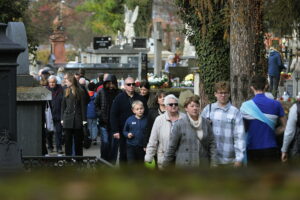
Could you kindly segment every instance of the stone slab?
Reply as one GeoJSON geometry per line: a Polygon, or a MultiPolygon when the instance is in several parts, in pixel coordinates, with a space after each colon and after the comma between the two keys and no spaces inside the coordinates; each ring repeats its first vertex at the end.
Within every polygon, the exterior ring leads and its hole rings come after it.
{"type": "Polygon", "coordinates": [[[20,86],[18,87],[17,88],[17,101],[45,101],[50,100],[52,99],[52,95],[50,91],[47,89],[43,87],[28,87],[20,86]]]}

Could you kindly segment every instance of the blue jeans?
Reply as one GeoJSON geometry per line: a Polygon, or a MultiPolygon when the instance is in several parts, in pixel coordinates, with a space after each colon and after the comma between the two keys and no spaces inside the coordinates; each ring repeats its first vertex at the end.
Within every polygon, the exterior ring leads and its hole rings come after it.
{"type": "Polygon", "coordinates": [[[100,150],[101,154],[101,158],[107,161],[108,161],[111,159],[109,158],[111,142],[109,130],[108,132],[107,128],[103,127],[100,126],[100,130],[101,146],[100,150]]]}
{"type": "Polygon", "coordinates": [[[89,132],[90,132],[90,136],[92,140],[95,140],[96,139],[98,134],[97,119],[87,119],[89,132]]]}

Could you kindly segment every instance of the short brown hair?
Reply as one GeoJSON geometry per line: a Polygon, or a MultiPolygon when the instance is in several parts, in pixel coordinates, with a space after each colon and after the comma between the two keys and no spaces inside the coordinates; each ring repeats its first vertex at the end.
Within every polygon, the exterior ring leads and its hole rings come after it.
{"type": "Polygon", "coordinates": [[[200,99],[201,98],[197,95],[193,95],[195,96],[187,97],[184,103],[184,108],[185,108],[192,102],[196,103],[196,104],[200,105],[200,101],[199,103],[200,99]]]}
{"type": "Polygon", "coordinates": [[[215,92],[216,92],[220,90],[225,90],[225,91],[230,93],[230,85],[228,81],[221,81],[216,83],[215,82],[214,88],[215,92]]]}

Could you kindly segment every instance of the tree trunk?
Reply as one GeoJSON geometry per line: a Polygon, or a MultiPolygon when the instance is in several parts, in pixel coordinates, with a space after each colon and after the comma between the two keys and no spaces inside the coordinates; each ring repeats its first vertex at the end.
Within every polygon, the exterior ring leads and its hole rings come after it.
{"type": "Polygon", "coordinates": [[[262,24],[262,0],[230,0],[231,12],[230,37],[230,72],[231,94],[232,104],[240,108],[241,103],[249,99],[252,95],[250,88],[251,77],[256,74],[265,74],[265,67],[262,24]]]}

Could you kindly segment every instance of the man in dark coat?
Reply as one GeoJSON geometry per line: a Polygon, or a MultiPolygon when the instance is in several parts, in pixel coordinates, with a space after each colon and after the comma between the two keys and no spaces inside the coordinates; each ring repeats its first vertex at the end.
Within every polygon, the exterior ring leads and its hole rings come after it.
{"type": "Polygon", "coordinates": [[[110,132],[111,132],[110,121],[110,114],[111,108],[113,101],[118,94],[122,92],[121,91],[118,87],[117,79],[116,79],[115,75],[109,74],[104,81],[103,86],[98,92],[95,100],[95,104],[100,128],[101,140],[101,158],[102,158],[108,161],[111,161],[111,156],[110,151],[111,147],[112,139],[110,132]]]}
{"type": "Polygon", "coordinates": [[[142,96],[135,92],[135,82],[133,78],[129,77],[125,79],[125,90],[116,97],[112,105],[110,116],[111,131],[113,135],[112,154],[114,154],[113,158],[114,162],[117,158],[118,146],[120,146],[120,162],[124,162],[123,163],[127,161],[126,148],[126,139],[122,133],[124,126],[125,122],[133,113],[131,109],[131,105],[133,101],[138,100],[142,101],[144,105],[145,111],[145,115],[147,115],[148,111],[147,103],[145,99],[142,96]]]}
{"type": "Polygon", "coordinates": [[[280,78],[280,74],[282,70],[282,66],[283,66],[280,53],[275,49],[271,47],[270,52],[270,54],[268,60],[268,73],[270,80],[270,90],[276,99],[277,95],[277,92],[280,78]]]}
{"type": "MultiPolygon", "coordinates": [[[[61,104],[63,97],[63,90],[61,86],[57,84],[57,81],[56,76],[51,75],[48,79],[48,85],[46,88],[51,91],[52,95],[52,99],[50,102],[52,116],[55,129],[55,138],[56,148],[57,152],[61,154],[62,152],[62,134],[61,115],[61,104]]],[[[48,146],[49,150],[53,152],[53,132],[48,132],[47,134],[48,146]]]]}

